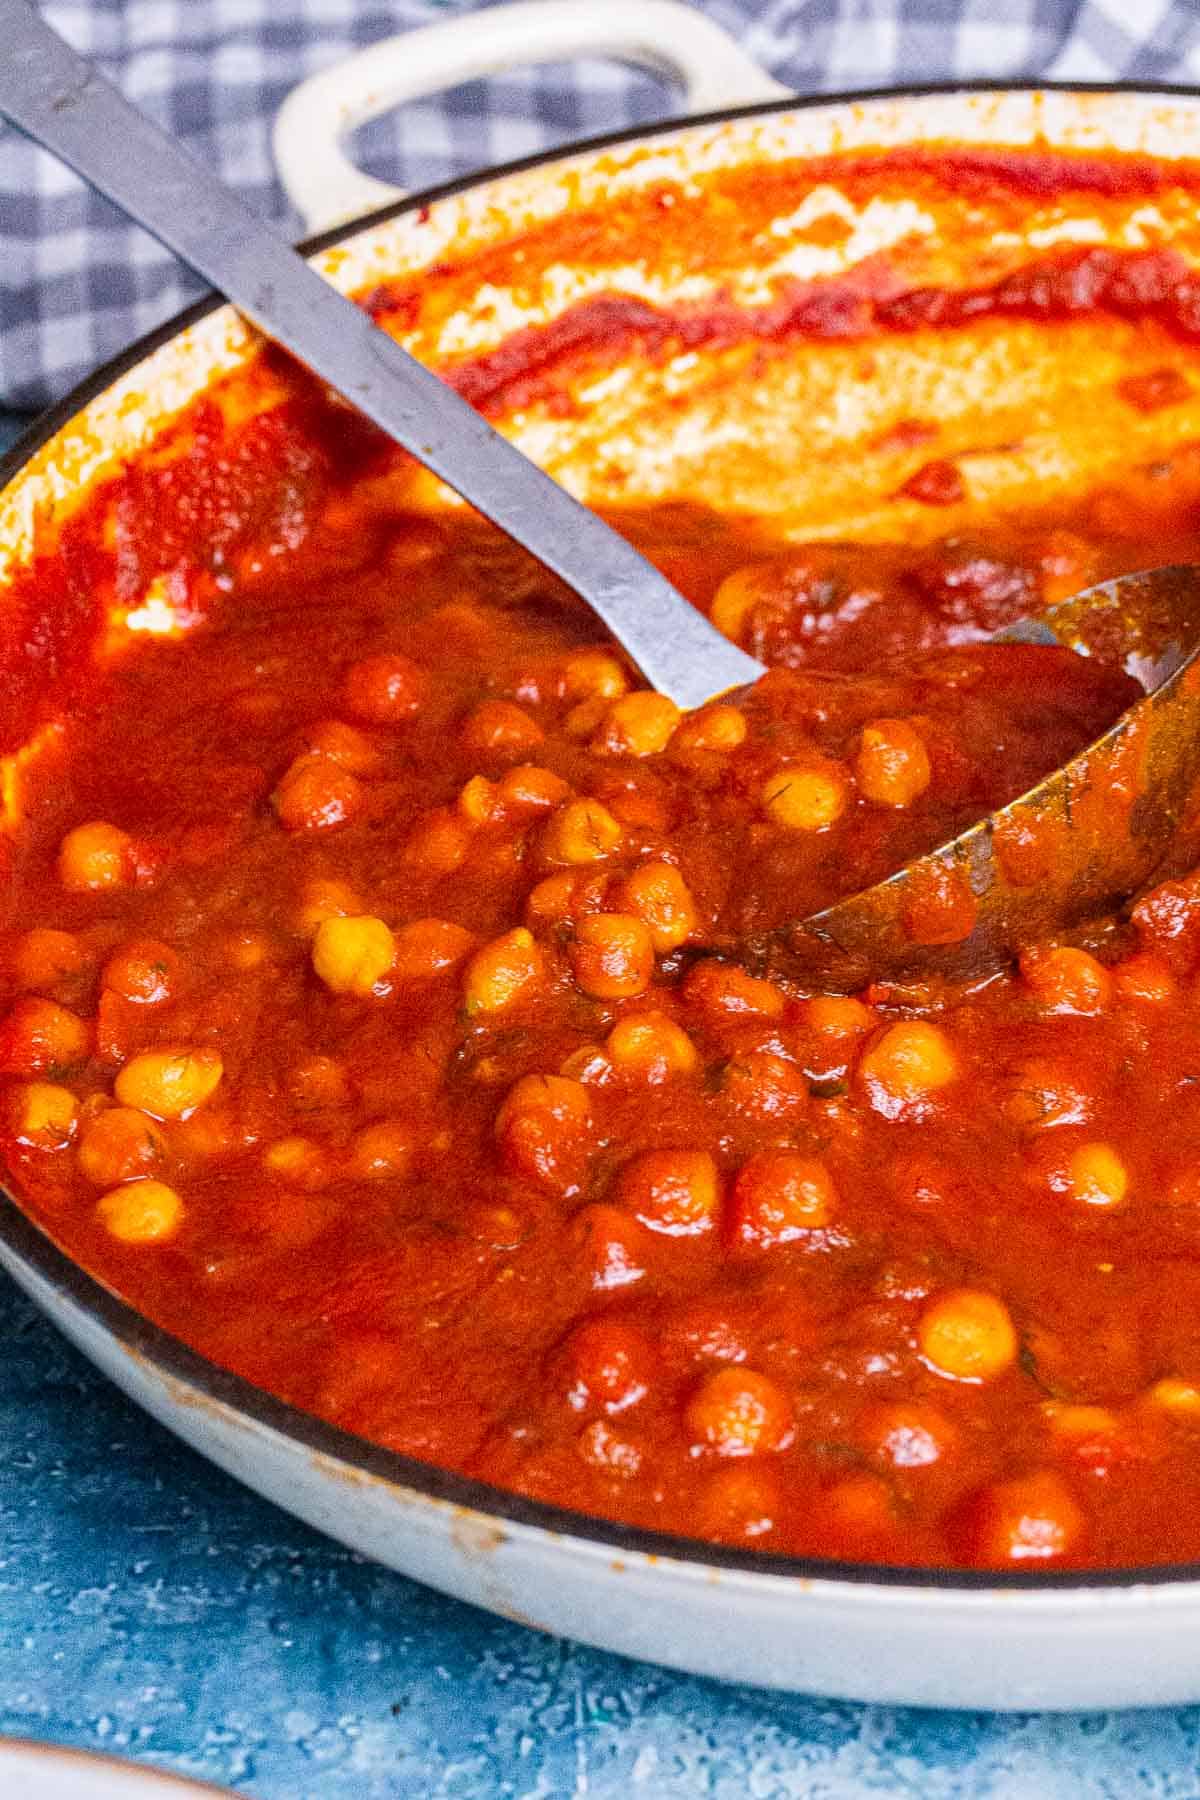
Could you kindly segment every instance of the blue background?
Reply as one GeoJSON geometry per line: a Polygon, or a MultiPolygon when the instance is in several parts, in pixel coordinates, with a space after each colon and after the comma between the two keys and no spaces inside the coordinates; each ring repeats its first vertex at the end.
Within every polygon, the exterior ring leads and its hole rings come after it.
{"type": "MultiPolygon", "coordinates": [[[[999,1716],[856,1706],[724,1687],[553,1640],[458,1604],[357,1558],[239,1487],[133,1408],[0,1275],[0,1732],[107,1752],[225,1784],[258,1800],[576,1800],[1030,1800],[1200,1800],[1200,1708],[1121,1714],[999,1716]]],[[[0,450],[15,427],[0,414],[0,450]]]]}

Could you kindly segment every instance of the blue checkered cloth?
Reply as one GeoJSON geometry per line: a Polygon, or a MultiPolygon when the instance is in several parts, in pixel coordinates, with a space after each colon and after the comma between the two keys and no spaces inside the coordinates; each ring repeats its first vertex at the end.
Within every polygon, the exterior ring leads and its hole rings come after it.
{"type": "MultiPolygon", "coordinates": [[[[703,9],[779,80],[803,93],[971,78],[1200,83],[1200,0],[703,0],[703,9]]],[[[47,20],[118,83],[132,101],[176,135],[262,212],[297,229],[272,172],[269,125],[285,95],[298,82],[349,52],[384,37],[472,9],[468,0],[42,0],[47,20]]],[[[37,409],[203,290],[172,257],[49,157],[0,123],[0,406],[37,409]]],[[[451,94],[408,105],[359,134],[357,160],[370,172],[413,189],[584,137],[671,115],[673,97],[650,77],[612,63],[584,62],[466,84],[451,94]]]]}

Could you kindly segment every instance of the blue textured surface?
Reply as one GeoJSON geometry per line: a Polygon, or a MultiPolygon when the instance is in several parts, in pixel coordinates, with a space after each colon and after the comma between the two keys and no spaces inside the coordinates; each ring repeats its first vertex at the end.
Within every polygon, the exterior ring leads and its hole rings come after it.
{"type": "MultiPolygon", "coordinates": [[[[265,1800],[783,1800],[1200,1800],[1200,1709],[1105,1715],[1003,1717],[863,1707],[722,1687],[559,1642],[474,1611],[364,1562],[244,1491],[135,1410],[49,1327],[0,1275],[0,1732],[104,1751],[218,1782],[265,1800]]],[[[14,423],[0,415],[0,449],[14,423]]]]}

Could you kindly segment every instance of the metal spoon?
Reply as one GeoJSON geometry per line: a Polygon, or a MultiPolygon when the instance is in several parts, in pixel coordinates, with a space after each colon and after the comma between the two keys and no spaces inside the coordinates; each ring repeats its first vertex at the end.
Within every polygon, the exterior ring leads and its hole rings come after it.
{"type": "Polygon", "coordinates": [[[284,241],[180,146],[136,109],[44,22],[25,0],[0,0],[0,113],[71,167],[229,298],[239,310],[573,588],[598,614],[653,685],[686,710],[762,675],[763,667],[727,640],[625,541],[491,428],[471,407],[374,325],[367,314],[343,298],[284,241]]]}
{"type": "Polygon", "coordinates": [[[868,889],[740,945],[738,953],[818,985],[853,991],[872,978],[902,982],[937,975],[956,980],[981,975],[1002,965],[1018,949],[1110,912],[1152,882],[1191,864],[1200,851],[1200,567],[1180,564],[1122,576],[1090,588],[994,635],[996,640],[1066,646],[1084,655],[1099,654],[1139,681],[1147,692],[1108,731],[1026,793],[868,889]]]}

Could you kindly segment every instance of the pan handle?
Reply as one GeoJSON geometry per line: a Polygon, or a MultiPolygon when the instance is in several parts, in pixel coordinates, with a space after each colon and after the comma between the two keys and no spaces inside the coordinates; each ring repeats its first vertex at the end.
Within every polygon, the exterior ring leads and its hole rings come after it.
{"type": "Polygon", "coordinates": [[[694,113],[785,97],[791,92],[768,76],[720,26],[680,0],[606,0],[602,7],[579,0],[516,0],[383,40],[308,78],[287,97],[273,125],[273,151],[282,185],[311,232],[340,224],[401,198],[403,191],[356,168],[343,151],[342,139],[356,127],[404,102],[516,67],[588,56],[609,56],[677,81],[684,89],[686,111],[694,113]]]}

